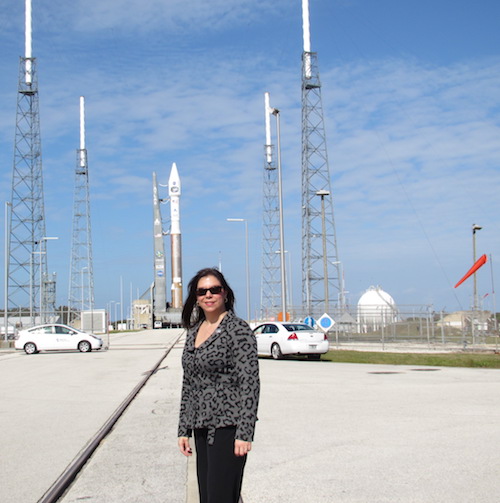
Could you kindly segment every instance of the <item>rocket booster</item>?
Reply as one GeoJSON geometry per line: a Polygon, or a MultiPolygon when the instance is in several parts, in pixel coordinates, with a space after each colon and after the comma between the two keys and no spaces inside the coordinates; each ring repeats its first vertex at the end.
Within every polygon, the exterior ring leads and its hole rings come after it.
{"type": "Polygon", "coordinates": [[[154,307],[155,318],[161,319],[162,315],[165,311],[166,305],[166,301],[165,254],[163,238],[163,232],[157,181],[156,174],[157,173],[153,172],[153,222],[154,244],[154,282],[155,286],[154,307]]]}
{"type": "Polygon", "coordinates": [[[181,241],[180,218],[180,205],[181,185],[176,163],[173,163],[170,174],[168,184],[170,202],[171,222],[170,237],[171,235],[171,255],[172,277],[172,308],[182,308],[183,303],[182,294],[182,262],[181,241]]]}

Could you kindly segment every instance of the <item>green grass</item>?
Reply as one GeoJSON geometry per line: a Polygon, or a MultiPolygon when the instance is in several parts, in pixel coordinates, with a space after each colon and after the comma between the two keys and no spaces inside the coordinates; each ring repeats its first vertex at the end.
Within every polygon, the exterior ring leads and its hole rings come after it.
{"type": "Polygon", "coordinates": [[[482,368],[500,369],[500,354],[490,353],[403,353],[373,352],[342,350],[332,350],[322,356],[321,359],[325,361],[348,363],[363,363],[397,365],[440,366],[482,368]]]}

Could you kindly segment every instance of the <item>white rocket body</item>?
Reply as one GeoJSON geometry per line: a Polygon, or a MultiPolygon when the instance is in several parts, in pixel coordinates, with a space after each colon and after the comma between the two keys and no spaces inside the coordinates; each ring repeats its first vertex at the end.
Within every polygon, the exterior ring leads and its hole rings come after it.
{"type": "Polygon", "coordinates": [[[181,185],[176,163],[173,163],[170,174],[168,184],[170,202],[171,222],[170,237],[171,235],[171,255],[172,277],[172,308],[182,308],[183,304],[182,293],[182,257],[181,240],[180,217],[180,205],[181,185]]]}

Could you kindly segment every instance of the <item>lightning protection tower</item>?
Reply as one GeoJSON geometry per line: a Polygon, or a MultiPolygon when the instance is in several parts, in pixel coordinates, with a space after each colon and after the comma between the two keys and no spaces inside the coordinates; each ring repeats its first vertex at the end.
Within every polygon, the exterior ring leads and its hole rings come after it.
{"type": "MultiPolygon", "coordinates": [[[[32,57],[31,0],[26,0],[25,56],[20,58],[16,119],[14,154],[10,208],[7,271],[7,289],[6,307],[10,318],[18,318],[21,325],[22,319],[29,316],[31,325],[45,321],[45,316],[54,309],[55,283],[48,280],[44,204],[43,180],[39,112],[38,81],[36,67],[36,58],[32,57]],[[51,284],[49,293],[43,286],[51,284]]],[[[12,319],[11,324],[17,323],[12,319]]]]}
{"type": "Polygon", "coordinates": [[[279,245],[279,212],[278,189],[278,172],[274,156],[274,146],[271,142],[271,131],[270,116],[269,93],[265,93],[265,114],[266,142],[264,149],[263,192],[263,234],[262,241],[263,245],[262,266],[261,297],[261,307],[263,320],[279,312],[280,289],[280,268],[279,245]]]}
{"type": "Polygon", "coordinates": [[[89,184],[89,174],[85,136],[85,104],[84,97],[80,97],[80,147],[77,152],[75,175],[75,184],[72,241],[72,247],[70,268],[69,307],[69,323],[81,317],[81,312],[94,310],[94,288],[90,207],[89,184]]]}
{"type": "Polygon", "coordinates": [[[329,169],[319,73],[316,53],[311,52],[308,0],[302,0],[304,49],[302,57],[302,291],[303,303],[308,315],[319,316],[334,306],[341,310],[345,307],[341,262],[338,257],[330,175],[329,169]]]}

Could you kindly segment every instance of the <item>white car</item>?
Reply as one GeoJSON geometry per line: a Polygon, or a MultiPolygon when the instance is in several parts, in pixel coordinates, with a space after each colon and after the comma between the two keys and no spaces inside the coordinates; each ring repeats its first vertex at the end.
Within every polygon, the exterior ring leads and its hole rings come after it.
{"type": "Polygon", "coordinates": [[[28,354],[33,354],[45,350],[78,350],[82,352],[88,352],[101,349],[103,345],[102,339],[96,335],[87,333],[66,325],[60,324],[43,324],[24,330],[19,331],[17,339],[15,341],[15,348],[19,350],[23,350],[28,354]]]}
{"type": "Polygon", "coordinates": [[[270,355],[275,359],[279,359],[286,355],[306,355],[312,359],[320,359],[321,355],[325,353],[329,350],[329,342],[325,333],[312,329],[308,324],[287,322],[286,323],[274,322],[266,322],[257,326],[253,331],[256,337],[258,352],[259,355],[270,355]]]}

